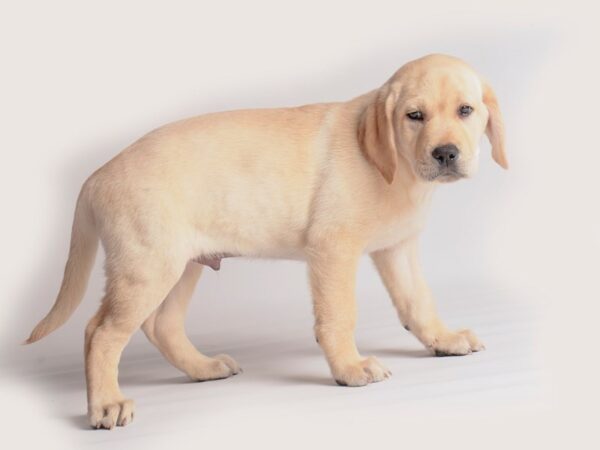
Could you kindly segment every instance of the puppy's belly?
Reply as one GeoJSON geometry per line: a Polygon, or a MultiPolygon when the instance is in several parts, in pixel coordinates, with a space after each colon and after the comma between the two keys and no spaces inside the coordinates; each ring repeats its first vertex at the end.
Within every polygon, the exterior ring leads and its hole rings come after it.
{"type": "Polygon", "coordinates": [[[242,257],[262,259],[279,259],[284,260],[305,261],[306,259],[304,253],[299,251],[291,251],[285,252],[281,251],[279,252],[271,252],[260,254],[249,255],[224,253],[201,255],[191,259],[194,262],[210,267],[216,271],[220,271],[221,261],[226,258],[242,257]]]}
{"type": "MultiPolygon", "coordinates": [[[[217,233],[215,229],[210,235],[198,230],[194,234],[192,251],[189,257],[192,261],[209,266],[218,271],[223,258],[239,257],[255,259],[276,259],[306,261],[307,257],[303,247],[303,235],[301,227],[287,227],[285,232],[276,228],[263,233],[252,233],[252,229],[244,230],[237,228],[238,233],[217,233]],[[239,230],[246,231],[240,234],[239,230]]],[[[379,227],[367,239],[367,244],[363,250],[363,254],[391,247],[415,236],[423,229],[424,217],[405,217],[379,227]]],[[[332,235],[331,240],[336,238],[332,235]]]]}
{"type": "MultiPolygon", "coordinates": [[[[199,239],[198,245],[194,246],[196,249],[190,259],[195,262],[208,266],[215,270],[220,270],[221,260],[228,258],[238,257],[254,259],[272,259],[283,260],[306,261],[307,257],[301,246],[284,246],[268,245],[264,242],[254,242],[250,244],[246,241],[244,245],[235,245],[227,239],[212,239],[204,236],[199,239]]],[[[423,221],[409,220],[391,224],[382,228],[372,235],[363,251],[366,254],[379,250],[391,247],[418,234],[423,228],[423,221]]]]}

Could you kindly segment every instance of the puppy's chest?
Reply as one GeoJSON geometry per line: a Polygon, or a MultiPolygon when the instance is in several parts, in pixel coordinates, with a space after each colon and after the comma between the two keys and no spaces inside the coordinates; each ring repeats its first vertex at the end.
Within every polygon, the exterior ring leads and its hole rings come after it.
{"type": "Polygon", "coordinates": [[[367,246],[364,252],[368,253],[393,246],[405,240],[413,237],[419,234],[425,226],[425,212],[419,211],[413,214],[405,215],[400,215],[376,226],[370,238],[367,246]]]}

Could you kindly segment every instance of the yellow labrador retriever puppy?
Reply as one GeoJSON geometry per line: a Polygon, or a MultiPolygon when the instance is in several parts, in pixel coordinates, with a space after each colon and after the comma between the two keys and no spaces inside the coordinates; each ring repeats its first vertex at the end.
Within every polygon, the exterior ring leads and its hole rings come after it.
{"type": "Polygon", "coordinates": [[[128,424],[133,419],[134,405],[121,394],[116,375],[121,352],[139,326],[169,361],[194,380],[222,379],[240,372],[237,363],[227,355],[208,357],[197,351],[184,332],[184,314],[204,264],[218,270],[221,258],[232,256],[305,259],[308,263],[314,306],[316,337],[326,356],[334,379],[341,385],[361,386],[387,378],[391,373],[374,358],[359,355],[353,336],[356,321],[355,278],[359,257],[370,253],[397,309],[402,324],[436,355],[463,355],[485,348],[471,331],[451,331],[442,323],[418,265],[417,244],[434,187],[472,175],[477,167],[479,139],[485,131],[492,144],[492,157],[503,167],[507,167],[502,119],[493,89],[462,61],[447,55],[430,55],[404,65],[382,87],[349,101],[279,109],[248,110],[209,114],[166,125],[144,136],[94,173],[83,185],[76,207],[69,255],[60,292],[50,313],[36,326],[27,342],[37,341],[63,324],[82,300],[100,239],[106,252],[106,292],[99,309],[85,330],[85,357],[89,420],[93,427],[111,428],[128,424]]]}

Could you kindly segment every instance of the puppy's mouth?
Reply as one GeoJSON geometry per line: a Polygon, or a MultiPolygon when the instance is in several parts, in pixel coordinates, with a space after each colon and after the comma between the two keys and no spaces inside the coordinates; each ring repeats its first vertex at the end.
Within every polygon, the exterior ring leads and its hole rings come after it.
{"type": "Polygon", "coordinates": [[[467,174],[462,171],[459,167],[432,167],[429,165],[419,165],[417,168],[417,172],[420,177],[426,181],[432,182],[435,181],[445,183],[449,183],[467,177],[467,174]]]}
{"type": "Polygon", "coordinates": [[[436,181],[446,183],[453,182],[465,177],[467,176],[458,169],[451,169],[445,168],[447,169],[440,170],[434,177],[431,181],[436,181]]]}

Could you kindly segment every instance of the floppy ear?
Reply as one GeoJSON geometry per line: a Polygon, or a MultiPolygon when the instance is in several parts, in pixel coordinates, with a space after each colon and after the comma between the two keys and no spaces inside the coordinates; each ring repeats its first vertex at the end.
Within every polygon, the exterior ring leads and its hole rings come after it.
{"type": "Polygon", "coordinates": [[[489,116],[486,128],[486,134],[492,146],[492,157],[499,165],[505,169],[508,169],[508,162],[505,149],[505,134],[503,121],[497,98],[493,90],[487,81],[482,80],[483,96],[483,101],[487,108],[489,113],[489,116]]]}
{"type": "Polygon", "coordinates": [[[396,97],[387,84],[379,90],[375,99],[364,111],[359,121],[358,128],[358,139],[361,150],[368,161],[375,165],[389,185],[392,183],[398,163],[398,159],[395,141],[394,130],[392,124],[392,118],[396,97]]]}

